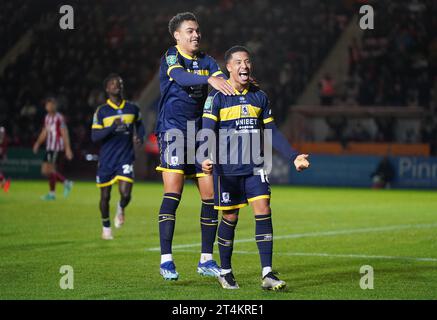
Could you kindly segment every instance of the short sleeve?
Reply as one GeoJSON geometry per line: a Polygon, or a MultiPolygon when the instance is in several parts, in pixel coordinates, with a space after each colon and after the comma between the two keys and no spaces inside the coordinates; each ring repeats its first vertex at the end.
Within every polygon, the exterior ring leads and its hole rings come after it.
{"type": "Polygon", "coordinates": [[[204,105],[203,113],[203,117],[205,118],[209,118],[215,121],[218,121],[219,115],[219,107],[220,109],[219,102],[218,91],[213,90],[207,98],[204,105]]]}
{"type": "Polygon", "coordinates": [[[65,119],[63,115],[60,115],[59,118],[59,126],[61,129],[66,128],[66,124],[65,119]]]}
{"type": "Polygon", "coordinates": [[[274,120],[270,106],[270,102],[268,98],[264,93],[261,100],[262,108],[262,114],[261,112],[263,124],[266,124],[271,122],[274,121],[274,120]]]}
{"type": "Polygon", "coordinates": [[[209,56],[208,55],[210,63],[209,69],[211,77],[212,76],[216,76],[223,75],[223,73],[220,68],[215,59],[209,56]]]}
{"type": "Polygon", "coordinates": [[[99,107],[94,114],[93,118],[92,129],[101,129],[103,128],[103,124],[101,112],[101,108],[99,107]]]}
{"type": "Polygon", "coordinates": [[[178,68],[183,68],[179,61],[178,52],[172,48],[168,50],[167,51],[163,57],[162,66],[163,70],[170,78],[170,73],[173,69],[178,68]]]}

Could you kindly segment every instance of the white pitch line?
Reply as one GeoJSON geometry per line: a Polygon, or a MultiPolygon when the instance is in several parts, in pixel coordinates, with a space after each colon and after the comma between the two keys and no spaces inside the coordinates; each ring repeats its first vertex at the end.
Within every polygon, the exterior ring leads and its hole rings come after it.
{"type": "MultiPolygon", "coordinates": [[[[419,261],[424,262],[437,262],[437,258],[410,257],[396,256],[377,255],[355,254],[341,254],[319,253],[311,253],[289,252],[274,252],[274,255],[287,256],[310,256],[317,257],[340,258],[346,258],[369,259],[375,259],[398,260],[419,261]]],[[[233,251],[233,253],[238,254],[258,255],[258,252],[244,251],[233,251]]],[[[176,250],[179,252],[187,252],[198,253],[198,250],[189,250],[183,249],[181,250],[176,250]]]]}
{"type": "MultiPolygon", "coordinates": [[[[416,229],[433,228],[437,227],[437,223],[432,224],[416,224],[396,225],[380,227],[350,229],[315,232],[299,233],[284,235],[274,236],[274,240],[291,239],[310,237],[316,237],[331,236],[364,233],[377,232],[394,231],[408,229],[416,229]]],[[[176,249],[182,249],[187,248],[198,247],[202,244],[199,242],[196,243],[175,245],[171,248],[176,249]]],[[[247,238],[245,239],[238,239],[233,242],[238,243],[253,242],[255,238],[247,238]]],[[[160,247],[153,247],[151,248],[146,248],[145,251],[160,251],[160,247]]]]}

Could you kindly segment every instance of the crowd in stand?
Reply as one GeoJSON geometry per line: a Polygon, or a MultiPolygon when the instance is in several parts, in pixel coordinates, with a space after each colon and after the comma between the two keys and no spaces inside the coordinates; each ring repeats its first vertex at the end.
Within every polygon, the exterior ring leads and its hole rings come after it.
{"type": "MultiPolygon", "coordinates": [[[[203,35],[202,48],[220,62],[226,49],[235,44],[247,45],[255,58],[255,75],[263,90],[268,93],[278,122],[286,118],[288,107],[294,103],[338,37],[347,25],[355,9],[355,1],[339,0],[324,2],[313,0],[239,0],[212,0],[207,2],[199,0],[174,1],[164,0],[151,5],[144,1],[132,0],[127,3],[113,0],[87,2],[75,0],[69,3],[74,9],[74,30],[61,30],[58,23],[61,15],[48,0],[43,6],[31,2],[25,7],[16,2],[8,2],[8,9],[0,14],[1,19],[15,11],[15,18],[2,25],[0,34],[8,34],[3,53],[13,45],[27,29],[32,29],[34,34],[31,47],[6,68],[0,78],[0,123],[6,126],[11,145],[31,146],[42,124],[44,98],[52,94],[58,98],[61,110],[67,117],[75,153],[91,148],[89,133],[92,116],[96,106],[104,101],[102,79],[111,72],[120,73],[125,81],[126,97],[135,100],[157,71],[160,57],[173,42],[167,30],[168,21],[175,13],[190,10],[198,16],[203,35]],[[19,23],[23,17],[28,17],[23,25],[19,23]]],[[[373,32],[365,33],[363,40],[352,43],[349,75],[350,87],[357,105],[422,105],[432,110],[432,82],[435,88],[437,38],[431,38],[436,27],[435,4],[433,10],[423,9],[420,3],[433,6],[431,1],[419,1],[419,5],[405,8],[407,0],[391,2],[385,0],[374,4],[378,7],[375,23],[380,25],[373,32]]],[[[334,102],[344,102],[342,97],[334,102]]]]}
{"type": "Polygon", "coordinates": [[[395,1],[383,0],[374,3],[375,19],[374,23],[376,27],[372,30],[363,32],[361,43],[355,39],[349,46],[349,86],[358,88],[355,92],[355,99],[359,105],[398,106],[421,106],[429,108],[432,83],[436,74],[436,65],[431,69],[431,63],[436,64],[436,58],[437,52],[435,31],[437,27],[437,5],[435,1],[421,0],[413,1],[409,0],[395,1]]]}
{"type": "Polygon", "coordinates": [[[21,36],[28,30],[29,30],[38,17],[41,11],[40,7],[32,6],[29,1],[2,1],[0,13],[0,39],[3,39],[0,43],[0,56],[6,53],[9,48],[14,45],[21,36]]]}
{"type": "Polygon", "coordinates": [[[339,1],[326,4],[315,1],[275,1],[275,6],[270,6],[271,2],[265,0],[243,1],[222,0],[205,2],[197,0],[189,0],[182,3],[166,0],[153,7],[140,0],[133,0],[127,5],[118,1],[72,2],[75,16],[75,29],[67,31],[58,27],[59,13],[47,6],[39,21],[33,26],[34,40],[30,48],[5,70],[0,80],[0,109],[7,109],[11,145],[31,145],[41,125],[43,99],[48,95],[55,95],[60,102],[61,111],[66,114],[76,152],[88,148],[89,125],[95,107],[104,100],[101,81],[109,72],[119,72],[124,79],[128,97],[135,99],[157,70],[160,57],[168,46],[173,44],[167,30],[168,19],[175,13],[189,9],[197,13],[204,36],[203,49],[220,61],[226,49],[235,44],[248,45],[256,58],[256,77],[270,97],[277,119],[284,119],[288,106],[293,103],[324,56],[344,27],[350,15],[350,8],[339,1]]]}
{"type": "MultiPolygon", "coordinates": [[[[335,104],[366,106],[384,106],[407,107],[419,106],[424,108],[426,112],[421,130],[416,135],[412,134],[403,141],[424,142],[436,145],[437,122],[431,119],[437,115],[437,33],[437,2],[430,0],[406,0],[394,1],[383,0],[371,2],[375,12],[374,29],[364,31],[362,40],[354,39],[349,46],[349,69],[344,85],[344,89],[336,93],[335,104]]],[[[385,123],[377,126],[382,130],[369,139],[375,141],[393,141],[394,135],[390,129],[395,127],[389,123],[385,123]]],[[[368,136],[367,132],[359,138],[368,136]]],[[[338,84],[342,79],[337,79],[338,84]]]]}

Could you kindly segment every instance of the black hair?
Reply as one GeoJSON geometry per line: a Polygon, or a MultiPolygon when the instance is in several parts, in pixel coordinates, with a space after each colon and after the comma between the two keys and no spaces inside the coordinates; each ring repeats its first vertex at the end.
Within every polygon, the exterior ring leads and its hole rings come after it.
{"type": "Polygon", "coordinates": [[[110,80],[114,79],[119,78],[121,79],[120,75],[116,73],[112,73],[110,74],[104,79],[103,84],[103,88],[106,93],[106,91],[107,85],[110,80]]]}
{"type": "Polygon", "coordinates": [[[193,21],[197,22],[197,18],[196,17],[193,13],[189,12],[182,12],[184,13],[179,13],[170,19],[168,26],[168,30],[173,38],[174,33],[181,25],[184,21],[193,21]]]}
{"type": "Polygon", "coordinates": [[[228,63],[234,53],[239,52],[245,52],[249,55],[250,55],[250,51],[245,47],[240,45],[237,45],[232,47],[226,51],[224,57],[225,63],[228,63]]]}

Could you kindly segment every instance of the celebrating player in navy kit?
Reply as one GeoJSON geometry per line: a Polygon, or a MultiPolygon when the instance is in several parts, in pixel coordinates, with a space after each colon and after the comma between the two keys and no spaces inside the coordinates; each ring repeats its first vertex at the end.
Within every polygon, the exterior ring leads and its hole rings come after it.
{"type": "MultiPolygon", "coordinates": [[[[237,289],[238,285],[233,276],[231,265],[231,260],[235,230],[238,219],[239,208],[246,206],[250,203],[254,211],[256,223],[256,242],[258,247],[262,268],[262,288],[270,290],[279,290],[285,287],[285,282],[280,280],[272,273],[273,228],[271,219],[270,198],[270,186],[262,163],[253,158],[248,161],[243,160],[248,154],[253,154],[244,143],[232,143],[233,138],[222,139],[218,134],[219,130],[225,130],[233,132],[233,137],[245,134],[249,143],[264,129],[272,129],[272,145],[285,158],[295,165],[298,171],[308,168],[309,164],[306,154],[298,155],[297,151],[293,150],[284,137],[277,128],[272,117],[267,95],[256,86],[250,84],[249,79],[252,67],[249,52],[245,47],[235,46],[228,50],[225,55],[226,67],[230,74],[229,82],[234,88],[236,96],[226,96],[216,90],[212,90],[205,103],[203,116],[202,129],[210,129],[215,132],[216,144],[220,151],[216,153],[218,159],[208,159],[202,162],[203,171],[209,174],[214,171],[214,198],[215,209],[222,210],[223,216],[218,231],[218,240],[221,265],[221,275],[217,278],[224,289],[237,289]],[[230,149],[229,153],[224,151],[230,149]]],[[[258,149],[255,154],[261,154],[258,149]]],[[[264,149],[259,144],[260,150],[264,149]]]]}
{"type": "Polygon", "coordinates": [[[113,184],[118,182],[120,195],[120,200],[117,205],[117,213],[114,220],[115,227],[118,228],[122,226],[125,220],[124,211],[131,199],[131,195],[134,179],[133,165],[135,156],[134,151],[134,143],[141,144],[144,138],[145,132],[141,117],[140,111],[137,105],[123,99],[123,82],[120,76],[116,74],[110,74],[104,81],[104,87],[108,97],[106,103],[98,107],[94,115],[92,127],[92,142],[101,141],[101,147],[96,180],[97,184],[101,191],[100,206],[103,228],[102,239],[109,240],[113,238],[109,215],[109,208],[111,189],[113,184]]]}
{"type": "Polygon", "coordinates": [[[201,165],[195,165],[195,137],[188,137],[187,128],[189,122],[194,126],[194,131],[198,131],[201,120],[203,105],[207,96],[208,84],[224,94],[233,95],[233,89],[226,81],[215,60],[199,50],[201,35],[196,17],[191,13],[179,13],[169,21],[169,31],[178,45],[169,48],[161,59],[160,74],[160,84],[161,96],[156,131],[160,148],[160,164],[156,169],[162,172],[164,188],[163,199],[159,214],[159,225],[161,252],[160,273],[165,280],[177,280],[179,276],[173,261],[172,250],[172,243],[175,226],[175,214],[181,198],[185,177],[197,178],[196,183],[202,200],[200,221],[202,242],[201,257],[197,269],[198,273],[208,276],[219,276],[219,269],[212,256],[217,227],[217,212],[213,206],[213,182],[212,177],[202,174],[201,165]],[[175,153],[171,152],[169,146],[174,144],[176,140],[183,141],[176,149],[175,153]]]}

